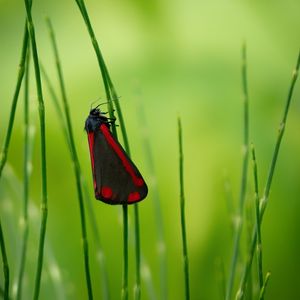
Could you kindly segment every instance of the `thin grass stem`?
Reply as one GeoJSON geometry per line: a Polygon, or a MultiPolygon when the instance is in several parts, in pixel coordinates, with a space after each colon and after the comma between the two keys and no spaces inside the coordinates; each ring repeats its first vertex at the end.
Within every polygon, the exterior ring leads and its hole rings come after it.
{"type": "MultiPolygon", "coordinates": [[[[130,156],[130,151],[128,139],[126,131],[125,124],[120,105],[118,99],[118,97],[106,66],[97,40],[93,29],[83,0],[75,0],[79,8],[88,30],[96,55],[101,73],[105,89],[107,100],[108,98],[108,109],[110,118],[114,118],[113,101],[114,101],[116,108],[117,112],[124,143],[124,147],[128,155],[130,156]]],[[[139,235],[139,219],[138,206],[139,205],[135,204],[134,209],[135,222],[135,226],[136,260],[136,278],[135,291],[140,291],[140,240],[139,235]]],[[[128,232],[123,232],[124,242],[124,252],[123,250],[124,258],[124,267],[123,274],[122,295],[123,299],[127,299],[128,295],[128,232]]],[[[126,204],[123,204],[123,230],[128,230],[128,209],[126,204]]],[[[114,123],[112,127],[112,133],[117,140],[117,133],[114,123]]],[[[135,293],[138,300],[141,292],[135,293]]]]}
{"type": "MultiPolygon", "coordinates": [[[[99,268],[102,275],[102,279],[101,283],[102,287],[102,296],[104,300],[109,300],[110,298],[109,288],[108,277],[107,269],[105,261],[105,255],[104,255],[101,243],[100,234],[97,226],[96,217],[91,204],[92,201],[90,195],[89,195],[87,186],[82,174],[81,175],[81,182],[86,201],[85,202],[87,206],[87,211],[89,216],[88,220],[90,221],[93,232],[96,247],[97,251],[97,260],[99,263],[99,268]]],[[[65,120],[65,117],[59,102],[58,97],[47,73],[44,67],[42,65],[41,68],[42,74],[49,91],[52,100],[57,113],[59,122],[63,132],[65,139],[67,143],[71,154],[71,149],[67,127],[65,120]]]]}
{"type": "MultiPolygon", "coordinates": [[[[168,300],[167,283],[167,268],[166,247],[164,231],[162,211],[161,210],[160,200],[157,183],[155,173],[154,161],[152,152],[151,147],[148,136],[148,129],[147,120],[144,108],[142,101],[138,101],[138,106],[137,115],[139,118],[139,123],[141,128],[141,132],[143,132],[143,142],[145,155],[148,166],[149,174],[152,179],[152,187],[151,189],[154,209],[155,221],[157,236],[157,244],[156,249],[159,262],[160,276],[160,287],[161,299],[168,300]]],[[[142,95],[138,95],[139,98],[142,95]]]]}
{"type": "MultiPolygon", "coordinates": [[[[93,29],[83,0],[75,0],[77,4],[82,16],[87,28],[89,34],[91,39],[92,44],[94,48],[96,55],[96,56],[102,77],[103,82],[107,99],[108,101],[108,109],[110,117],[110,118],[114,118],[114,114],[113,103],[110,90],[109,85],[106,74],[106,66],[97,40],[93,29]]],[[[117,138],[117,133],[116,128],[114,124],[112,124],[112,132],[115,138],[117,138]]]]}
{"type": "MultiPolygon", "coordinates": [[[[248,251],[251,247],[251,243],[253,224],[253,216],[252,205],[252,201],[248,200],[245,204],[245,208],[246,234],[246,251],[244,252],[248,253],[248,251]]],[[[252,300],[253,298],[253,274],[252,270],[251,270],[248,281],[246,293],[247,293],[247,295],[246,299],[248,300],[252,300]]]]}
{"type": "Polygon", "coordinates": [[[5,243],[2,226],[1,219],[0,220],[0,245],[1,249],[3,266],[4,278],[4,293],[3,291],[4,298],[5,300],[9,299],[9,266],[7,256],[6,248],[5,243]]]}
{"type": "Polygon", "coordinates": [[[86,226],[85,215],[85,210],[84,205],[82,188],[81,181],[81,174],[79,162],[74,139],[72,126],[68,103],[64,81],[57,47],[55,38],[53,30],[51,23],[49,19],[47,19],[47,22],[50,33],[51,40],[55,57],[58,75],[62,96],[63,105],[65,117],[69,139],[71,156],[73,161],[78,196],[80,212],[82,242],[84,258],[85,273],[86,277],[86,282],[88,294],[88,299],[93,299],[93,295],[89,261],[88,242],[86,226]]]}
{"type": "Polygon", "coordinates": [[[102,282],[101,280],[102,292],[102,299],[107,300],[111,299],[110,294],[109,287],[108,272],[107,270],[105,257],[102,246],[101,242],[100,235],[97,225],[95,213],[94,213],[92,205],[91,206],[92,200],[90,194],[89,194],[87,185],[83,177],[81,179],[86,201],[88,214],[89,214],[89,218],[93,232],[94,238],[95,243],[97,251],[97,261],[99,262],[99,266],[101,274],[102,282]]]}
{"type": "Polygon", "coordinates": [[[22,83],[25,71],[25,65],[27,52],[28,44],[29,37],[27,29],[27,22],[25,25],[23,40],[21,56],[18,71],[17,81],[15,89],[11,106],[11,110],[10,113],[8,126],[3,146],[0,157],[0,177],[1,179],[3,169],[5,165],[7,158],[9,145],[12,132],[17,104],[20,90],[22,83]]]}
{"type": "Polygon", "coordinates": [[[258,185],[257,166],[256,157],[254,145],[252,143],[251,148],[253,167],[254,184],[255,192],[255,213],[256,217],[257,237],[257,256],[258,272],[259,286],[260,290],[262,289],[264,282],[263,275],[262,254],[262,250],[261,229],[260,225],[259,208],[259,190],[258,185]]]}
{"type": "MultiPolygon", "coordinates": [[[[27,22],[25,22],[25,26],[23,38],[21,56],[19,65],[18,70],[17,81],[12,101],[10,114],[9,119],[8,127],[6,133],[3,146],[0,155],[0,180],[2,176],[2,172],[7,160],[9,146],[15,118],[15,114],[17,106],[19,94],[23,79],[25,70],[25,65],[27,52],[29,36],[27,29],[27,22]]],[[[0,232],[1,230],[0,238],[2,258],[4,271],[4,293],[5,297],[8,297],[9,289],[9,265],[7,260],[6,249],[4,238],[3,229],[2,230],[1,219],[0,222],[0,232]]],[[[30,1],[30,7],[32,2],[30,1]]]]}
{"type": "Polygon", "coordinates": [[[181,120],[179,116],[178,118],[178,129],[179,151],[179,172],[180,194],[180,207],[181,227],[182,233],[183,255],[183,260],[185,287],[185,299],[188,300],[190,299],[189,276],[189,264],[187,244],[186,228],[185,215],[185,204],[184,181],[184,167],[183,162],[184,158],[183,156],[182,129],[181,120]]]}
{"type": "Polygon", "coordinates": [[[45,123],[45,112],[43,96],[39,64],[38,52],[36,43],[34,26],[31,13],[31,0],[24,0],[27,16],[27,22],[28,30],[31,42],[32,54],[33,58],[36,81],[36,85],[38,98],[39,108],[40,127],[41,143],[41,173],[42,185],[41,220],[38,254],[37,267],[35,280],[34,295],[34,299],[38,299],[39,297],[42,268],[43,267],[44,247],[48,212],[47,195],[47,181],[46,146],[45,123]]]}
{"type": "Polygon", "coordinates": [[[259,300],[263,300],[264,299],[265,291],[266,293],[266,288],[268,284],[271,274],[270,272],[267,272],[265,279],[265,280],[262,287],[261,288],[259,298],[259,300]]]}
{"type": "Polygon", "coordinates": [[[243,44],[242,49],[242,84],[243,88],[244,108],[244,132],[243,155],[242,173],[241,184],[239,202],[239,206],[236,225],[236,230],[234,234],[234,240],[233,251],[231,260],[230,271],[228,279],[226,294],[226,300],[230,300],[231,298],[234,282],[238,257],[239,253],[241,233],[242,233],[243,214],[245,201],[247,181],[248,169],[248,162],[249,150],[248,152],[249,144],[249,107],[248,91],[247,82],[247,65],[246,48],[246,44],[243,44]]]}
{"type": "MultiPolygon", "coordinates": [[[[259,220],[261,225],[266,207],[269,199],[269,195],[273,177],[276,165],[281,143],[283,137],[288,115],[290,105],[294,89],[297,79],[299,71],[300,61],[300,51],[299,51],[296,65],[292,75],[292,79],[290,85],[286,102],[282,119],[279,127],[278,134],[273,153],[266,184],[263,196],[260,202],[259,220]]],[[[258,229],[256,225],[253,231],[251,246],[243,273],[240,282],[238,291],[236,295],[236,299],[239,300],[243,299],[244,295],[243,290],[244,292],[245,288],[252,263],[256,245],[257,239],[257,231],[258,229]]]]}
{"type": "Polygon", "coordinates": [[[22,228],[23,232],[21,252],[21,257],[19,270],[17,282],[17,287],[16,298],[17,300],[21,299],[22,291],[22,286],[25,268],[27,249],[29,229],[28,218],[28,212],[29,190],[30,164],[30,144],[29,131],[30,127],[29,120],[29,77],[30,55],[30,48],[28,45],[26,68],[25,72],[24,93],[24,163],[23,167],[24,181],[23,189],[24,193],[23,213],[22,220],[22,228]]]}
{"type": "Polygon", "coordinates": [[[123,210],[123,243],[124,241],[123,250],[123,256],[124,260],[123,265],[123,279],[121,293],[121,299],[124,300],[128,300],[128,208],[127,204],[122,206],[123,210]]]}

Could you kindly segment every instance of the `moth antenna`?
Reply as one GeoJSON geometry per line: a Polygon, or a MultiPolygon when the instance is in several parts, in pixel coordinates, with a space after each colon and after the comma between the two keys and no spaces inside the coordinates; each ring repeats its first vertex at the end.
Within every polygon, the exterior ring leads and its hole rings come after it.
{"type": "MultiPolygon", "coordinates": [[[[111,101],[115,101],[120,99],[122,97],[120,96],[116,97],[118,98],[112,99],[111,100],[111,101]]],[[[108,101],[101,103],[97,106],[105,105],[103,104],[107,104],[110,102],[108,101]]]]}
{"type": "MultiPolygon", "coordinates": [[[[90,106],[90,110],[91,110],[93,105],[101,99],[100,97],[95,100],[93,101],[92,102],[90,106]]],[[[96,108],[98,108],[100,104],[95,107],[96,108]]]]}

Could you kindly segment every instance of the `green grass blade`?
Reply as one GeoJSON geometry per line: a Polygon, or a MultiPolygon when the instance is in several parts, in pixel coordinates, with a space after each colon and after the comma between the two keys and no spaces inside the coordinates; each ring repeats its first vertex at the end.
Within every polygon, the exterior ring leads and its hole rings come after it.
{"type": "Polygon", "coordinates": [[[3,169],[5,165],[7,158],[8,150],[13,127],[16,109],[20,90],[22,83],[25,71],[25,65],[27,52],[28,44],[29,37],[27,29],[27,22],[25,25],[23,41],[21,56],[19,65],[17,81],[15,89],[11,106],[11,110],[9,120],[9,122],[3,146],[0,157],[0,177],[1,179],[3,169]]]}
{"type": "MultiPolygon", "coordinates": [[[[102,283],[101,281],[102,289],[102,296],[104,300],[109,300],[110,298],[108,278],[108,274],[105,259],[105,255],[104,255],[101,243],[100,234],[97,226],[96,217],[92,208],[91,204],[92,200],[88,192],[88,187],[81,173],[81,178],[85,201],[87,207],[87,211],[89,216],[88,220],[90,221],[93,232],[94,238],[95,243],[97,251],[97,260],[99,263],[99,268],[101,272],[102,276],[102,283]]],[[[67,126],[65,121],[65,117],[60,105],[59,101],[53,86],[47,73],[45,69],[41,65],[42,74],[49,91],[52,100],[57,113],[59,122],[63,132],[66,141],[71,152],[71,149],[68,132],[67,131],[67,126]]]]}
{"type": "MultiPolygon", "coordinates": [[[[151,190],[152,197],[153,201],[155,221],[157,236],[156,255],[158,256],[160,273],[160,287],[161,299],[168,299],[167,280],[167,267],[166,246],[164,230],[162,212],[160,203],[160,199],[158,189],[155,172],[154,161],[152,152],[151,147],[148,136],[148,129],[147,120],[142,101],[137,101],[137,107],[138,105],[137,114],[139,121],[140,131],[144,133],[143,136],[143,143],[146,160],[148,167],[149,173],[149,177],[153,179],[151,190]]],[[[140,98],[141,94],[137,96],[140,98]]]]}
{"type": "Polygon", "coordinates": [[[123,250],[123,277],[121,293],[121,299],[123,300],[127,300],[128,298],[128,208],[127,204],[122,206],[123,210],[123,243],[124,241],[123,250]]]}
{"type": "Polygon", "coordinates": [[[38,98],[39,108],[40,129],[41,141],[41,169],[42,187],[41,220],[40,235],[38,253],[37,268],[35,281],[34,294],[34,299],[38,299],[40,290],[41,275],[43,266],[44,248],[47,220],[48,213],[47,196],[47,181],[46,158],[46,147],[45,124],[45,112],[43,96],[39,64],[38,52],[36,43],[34,26],[31,14],[31,0],[24,0],[27,16],[27,22],[28,30],[31,42],[32,54],[33,58],[36,81],[36,85],[38,98]]]}
{"type": "Polygon", "coordinates": [[[0,245],[1,249],[3,266],[4,276],[4,293],[3,291],[4,299],[7,300],[9,297],[9,268],[6,250],[5,243],[2,226],[1,219],[0,220],[0,245]]]}
{"type": "MultiPolygon", "coordinates": [[[[279,127],[278,134],[274,149],[271,163],[266,184],[263,197],[260,203],[259,220],[261,225],[263,219],[264,213],[268,202],[270,190],[279,152],[281,143],[285,128],[291,101],[295,85],[298,75],[300,63],[300,52],[299,50],[296,66],[294,71],[293,71],[291,83],[289,88],[287,100],[285,106],[283,115],[282,120],[279,127]]],[[[237,294],[235,299],[239,300],[243,299],[244,295],[243,291],[244,291],[252,264],[253,258],[255,252],[255,248],[257,240],[257,227],[255,226],[252,237],[251,249],[250,249],[244,270],[242,276],[237,294]]]]}
{"type": "MultiPolygon", "coordinates": [[[[2,172],[7,160],[8,150],[14,123],[16,109],[18,101],[19,94],[23,79],[24,75],[25,69],[26,56],[28,47],[29,35],[27,29],[27,23],[26,21],[24,32],[21,55],[18,72],[17,81],[12,101],[11,108],[8,125],[2,150],[0,154],[0,180],[2,176],[2,172]]],[[[0,238],[2,258],[4,271],[4,281],[5,279],[4,288],[4,293],[8,298],[9,288],[9,267],[7,259],[5,243],[3,229],[2,230],[1,219],[0,221],[0,232],[1,230],[0,238]]]]}
{"type": "Polygon", "coordinates": [[[27,249],[29,229],[28,218],[28,212],[29,190],[30,164],[31,153],[30,152],[30,139],[29,108],[29,77],[30,55],[30,47],[28,47],[26,68],[25,72],[24,99],[24,163],[23,167],[24,181],[23,189],[24,195],[23,194],[24,199],[22,221],[22,228],[23,232],[21,253],[21,257],[19,270],[17,282],[17,286],[16,299],[21,299],[22,291],[22,286],[25,268],[27,249]]]}
{"type": "Polygon", "coordinates": [[[228,279],[226,294],[226,300],[230,300],[231,298],[234,282],[239,251],[240,245],[240,241],[242,230],[242,223],[246,192],[247,181],[248,167],[248,162],[249,150],[248,152],[249,144],[249,106],[247,82],[247,73],[246,50],[246,46],[247,45],[243,44],[242,51],[242,81],[243,85],[244,105],[244,133],[243,152],[243,156],[242,175],[240,193],[239,202],[239,206],[237,218],[236,230],[234,234],[234,240],[233,251],[231,260],[230,271],[228,279]]]}
{"type": "Polygon", "coordinates": [[[183,157],[182,134],[182,129],[181,120],[182,119],[178,118],[178,129],[179,151],[179,172],[180,194],[180,206],[181,226],[182,232],[183,254],[183,264],[184,268],[185,284],[185,299],[188,300],[190,299],[189,274],[189,261],[188,257],[187,240],[186,233],[185,210],[185,205],[184,182],[184,170],[183,161],[184,157],[183,157]]]}
{"type": "MultiPolygon", "coordinates": [[[[108,71],[106,66],[97,40],[95,35],[83,0],[75,0],[80,10],[88,30],[96,55],[101,73],[108,101],[108,109],[110,118],[114,118],[113,107],[113,100],[116,107],[117,112],[124,143],[124,147],[128,155],[130,156],[130,150],[124,121],[120,105],[118,99],[118,97],[108,71]]],[[[137,300],[140,298],[140,252],[139,223],[139,219],[138,206],[137,203],[134,207],[135,225],[135,237],[136,246],[135,244],[136,254],[136,281],[135,288],[137,300]]],[[[122,291],[122,295],[123,299],[127,299],[128,295],[128,232],[123,232],[124,244],[124,262],[122,291]]],[[[123,221],[124,223],[123,230],[128,230],[128,224],[125,223],[128,222],[128,210],[127,205],[123,205],[123,221]]],[[[114,123],[112,127],[112,132],[117,140],[117,132],[114,123]]]]}
{"type": "Polygon", "coordinates": [[[257,238],[257,253],[258,273],[259,285],[260,291],[262,288],[264,283],[263,280],[263,274],[262,255],[262,251],[261,230],[260,223],[259,208],[259,195],[257,169],[256,157],[254,145],[252,143],[251,148],[253,167],[254,182],[255,192],[255,214],[256,218],[257,238]]]}
{"type": "Polygon", "coordinates": [[[84,259],[86,282],[88,294],[88,299],[93,299],[93,295],[89,261],[88,242],[86,226],[85,215],[85,210],[84,205],[82,188],[81,181],[81,174],[79,162],[76,148],[74,139],[72,126],[69,108],[63,76],[59,57],[55,38],[52,26],[49,18],[47,21],[50,33],[51,40],[55,57],[56,64],[59,80],[62,95],[63,105],[69,140],[71,156],[73,161],[74,169],[76,180],[76,184],[78,196],[80,212],[81,228],[82,239],[84,259]]]}
{"type": "MultiPolygon", "coordinates": [[[[75,0],[81,13],[87,28],[89,34],[91,39],[92,44],[94,48],[96,55],[96,56],[102,77],[103,82],[107,99],[108,101],[108,109],[110,117],[110,118],[114,118],[114,112],[110,89],[106,74],[107,69],[97,40],[93,29],[83,0],[75,0]]],[[[111,126],[112,132],[115,138],[117,138],[117,133],[116,128],[113,123],[111,126]]]]}
{"type": "Polygon", "coordinates": [[[266,293],[266,288],[268,284],[271,274],[270,272],[267,272],[265,280],[262,287],[261,287],[260,291],[259,300],[263,300],[264,299],[265,291],[266,293]]]}
{"type": "Polygon", "coordinates": [[[93,231],[94,239],[97,251],[97,260],[99,263],[99,268],[101,272],[101,276],[102,280],[101,282],[102,288],[102,299],[104,300],[108,300],[111,298],[110,295],[109,286],[108,273],[106,265],[106,261],[104,253],[101,242],[100,235],[97,225],[95,213],[94,213],[92,205],[92,200],[90,195],[89,194],[87,185],[83,177],[81,179],[86,201],[87,209],[89,215],[89,219],[93,231]]]}

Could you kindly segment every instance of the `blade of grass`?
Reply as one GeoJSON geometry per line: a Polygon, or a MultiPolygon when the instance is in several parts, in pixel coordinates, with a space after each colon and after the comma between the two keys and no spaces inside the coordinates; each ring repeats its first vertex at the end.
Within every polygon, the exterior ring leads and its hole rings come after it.
{"type": "Polygon", "coordinates": [[[7,256],[5,243],[2,226],[1,219],[0,220],[0,245],[1,249],[3,266],[4,278],[4,293],[3,291],[4,299],[7,300],[9,297],[9,268],[7,256]]]}
{"type": "MultiPolygon", "coordinates": [[[[106,66],[95,35],[83,0],[75,0],[81,12],[83,18],[85,22],[94,48],[100,69],[108,101],[108,107],[110,118],[114,118],[113,101],[115,103],[119,121],[124,143],[124,147],[128,155],[130,156],[130,152],[127,134],[123,117],[117,94],[113,84],[106,66]]],[[[126,300],[128,297],[128,210],[127,205],[123,205],[123,221],[124,225],[123,227],[124,251],[123,249],[124,260],[122,296],[122,299],[126,300]]],[[[138,205],[136,204],[134,205],[135,227],[136,257],[136,273],[135,296],[137,300],[140,298],[140,249],[139,226],[139,220],[138,205]]],[[[117,140],[117,133],[114,123],[112,127],[112,132],[117,140]]]]}
{"type": "Polygon", "coordinates": [[[32,54],[34,66],[39,107],[40,130],[41,140],[41,167],[42,187],[41,220],[40,235],[38,253],[37,269],[36,274],[34,292],[34,299],[38,299],[39,297],[41,276],[43,264],[44,248],[47,221],[48,211],[47,189],[46,150],[45,120],[45,111],[42,88],[40,73],[38,53],[35,36],[35,32],[31,12],[31,0],[24,0],[26,9],[28,30],[31,42],[32,54]]]}
{"type": "Polygon", "coordinates": [[[254,184],[255,190],[255,212],[256,218],[257,238],[257,255],[258,273],[259,285],[260,291],[262,288],[264,283],[263,280],[263,274],[262,255],[262,251],[261,230],[260,226],[259,207],[259,195],[257,170],[257,166],[255,150],[254,146],[252,143],[251,148],[253,167],[254,184]]]}
{"type": "Polygon", "coordinates": [[[101,281],[102,289],[102,296],[104,300],[108,300],[112,297],[110,297],[109,286],[108,273],[106,265],[105,255],[103,251],[101,243],[100,234],[97,226],[96,217],[92,207],[92,200],[90,195],[89,194],[87,185],[83,177],[81,179],[86,201],[87,206],[87,210],[89,214],[89,218],[93,232],[96,247],[97,251],[97,261],[99,262],[99,266],[101,273],[102,283],[101,281]]]}
{"type": "Polygon", "coordinates": [[[266,288],[268,284],[271,274],[270,272],[267,272],[265,280],[262,287],[261,288],[260,293],[259,300],[263,300],[264,299],[265,291],[266,293],[266,288]]]}
{"type": "Polygon", "coordinates": [[[30,55],[30,47],[28,47],[27,56],[26,68],[25,72],[24,99],[24,161],[23,170],[24,178],[23,193],[24,201],[23,206],[22,225],[23,235],[22,240],[21,257],[18,277],[17,282],[17,286],[16,299],[21,299],[22,290],[22,286],[24,274],[26,260],[28,237],[29,232],[28,217],[28,211],[29,189],[30,165],[30,144],[29,131],[30,127],[29,120],[29,77],[30,55]]]}
{"type": "Polygon", "coordinates": [[[187,240],[186,234],[185,211],[185,205],[184,182],[184,170],[183,161],[184,157],[183,157],[182,134],[182,129],[181,120],[179,116],[178,119],[178,129],[179,151],[179,172],[180,194],[180,205],[181,227],[182,232],[183,254],[183,264],[184,268],[185,284],[185,299],[188,300],[190,299],[189,276],[189,261],[188,257],[187,240]]]}
{"type": "Polygon", "coordinates": [[[27,23],[25,23],[25,26],[23,40],[21,56],[18,70],[18,74],[17,81],[15,89],[11,106],[11,110],[9,120],[9,122],[3,146],[0,157],[0,177],[1,179],[3,169],[5,165],[7,158],[8,150],[13,127],[16,109],[20,90],[22,83],[25,71],[25,65],[27,52],[28,44],[29,37],[27,29],[27,23]]]}
{"type": "Polygon", "coordinates": [[[79,162],[74,139],[72,126],[68,103],[64,81],[57,47],[55,38],[53,30],[51,23],[49,19],[47,19],[48,29],[49,27],[51,41],[56,62],[57,71],[61,90],[62,96],[63,105],[69,140],[71,156],[73,161],[78,197],[80,212],[81,227],[82,241],[84,260],[86,280],[87,289],[88,293],[88,298],[93,300],[93,295],[91,277],[90,271],[89,260],[88,242],[86,226],[85,215],[85,210],[84,205],[82,188],[81,181],[81,174],[79,162]]]}
{"type": "MultiPolygon", "coordinates": [[[[251,243],[253,224],[253,218],[252,203],[251,199],[247,199],[245,205],[245,211],[246,239],[246,254],[251,248],[251,243]]],[[[252,269],[249,275],[249,279],[248,281],[246,293],[247,293],[246,300],[252,300],[253,298],[253,282],[254,282],[253,278],[253,274],[252,269]]]]}
{"type": "MultiPolygon", "coordinates": [[[[25,26],[23,38],[21,55],[18,72],[17,81],[12,101],[11,108],[8,125],[2,150],[0,154],[0,180],[2,176],[2,172],[7,160],[8,150],[10,142],[14,121],[15,115],[19,94],[23,79],[25,70],[25,65],[28,46],[29,35],[27,29],[27,21],[25,21],[25,26]]],[[[1,221],[0,219],[0,240],[2,257],[4,272],[4,293],[8,298],[9,288],[9,267],[6,253],[6,249],[3,231],[1,221]]],[[[31,7],[33,1],[29,1],[29,6],[31,7]]]]}
{"type": "MultiPolygon", "coordinates": [[[[151,190],[152,194],[154,209],[155,221],[157,236],[157,253],[159,261],[160,275],[160,281],[161,299],[168,299],[167,286],[167,268],[166,247],[163,222],[163,218],[161,210],[159,193],[155,174],[154,161],[152,152],[148,136],[148,129],[147,120],[142,101],[137,101],[137,115],[139,119],[139,122],[141,129],[140,131],[144,133],[143,136],[143,140],[144,150],[148,167],[149,172],[152,179],[152,186],[151,190]]],[[[138,94],[138,99],[142,97],[139,92],[138,94]]]]}
{"type": "MultiPolygon", "coordinates": [[[[104,255],[101,243],[100,234],[97,226],[96,217],[92,208],[91,202],[92,202],[90,195],[89,196],[87,185],[81,173],[81,179],[83,190],[85,197],[85,202],[87,206],[87,211],[89,216],[88,220],[90,221],[93,232],[96,247],[97,251],[97,260],[99,263],[99,269],[102,275],[102,283],[101,281],[102,289],[102,297],[106,300],[110,299],[109,287],[108,278],[108,274],[105,259],[105,255],[104,255]]],[[[66,140],[70,151],[71,151],[69,137],[67,130],[67,126],[65,121],[65,117],[59,103],[58,97],[51,82],[49,77],[44,67],[41,66],[42,75],[43,75],[45,82],[47,86],[56,111],[61,128],[62,128],[65,139],[66,140]]]]}
{"type": "MultiPolygon", "coordinates": [[[[263,218],[266,207],[269,199],[269,195],[273,177],[276,165],[281,143],[283,136],[287,120],[290,105],[295,85],[297,80],[300,64],[300,51],[299,51],[296,65],[292,75],[292,79],[290,85],[286,102],[282,119],[279,127],[278,134],[273,153],[266,184],[263,196],[260,202],[259,221],[261,225],[263,218]]],[[[255,252],[255,248],[257,239],[257,231],[258,229],[256,225],[253,231],[251,247],[249,252],[245,267],[242,275],[240,283],[239,288],[236,295],[236,299],[239,300],[243,299],[244,295],[244,292],[248,277],[251,268],[253,257],[255,252]]]]}
{"type": "Polygon", "coordinates": [[[236,229],[234,235],[234,240],[233,251],[231,260],[230,271],[228,279],[226,294],[226,300],[230,300],[231,298],[234,283],[236,268],[239,252],[240,240],[242,231],[243,215],[244,207],[246,192],[247,181],[248,167],[249,130],[249,106],[247,82],[247,77],[246,44],[244,43],[242,47],[242,83],[243,87],[244,107],[244,133],[243,154],[243,158],[242,173],[238,212],[236,225],[236,229]]]}

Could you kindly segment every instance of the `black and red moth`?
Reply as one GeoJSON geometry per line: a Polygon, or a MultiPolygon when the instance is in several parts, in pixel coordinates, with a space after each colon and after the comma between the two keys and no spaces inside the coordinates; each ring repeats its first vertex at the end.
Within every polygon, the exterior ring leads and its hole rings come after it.
{"type": "Polygon", "coordinates": [[[95,196],[97,199],[109,204],[132,204],[141,201],[147,196],[148,190],[147,186],[139,171],[118,142],[113,136],[110,130],[111,121],[97,108],[91,109],[88,117],[85,123],[85,129],[87,133],[92,167],[95,196]]]}

